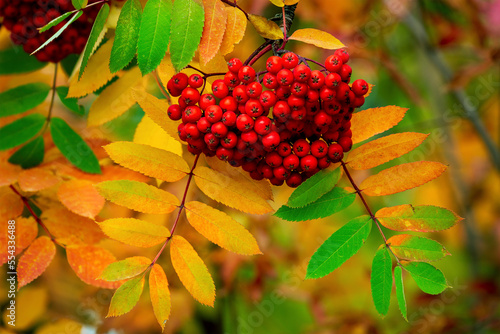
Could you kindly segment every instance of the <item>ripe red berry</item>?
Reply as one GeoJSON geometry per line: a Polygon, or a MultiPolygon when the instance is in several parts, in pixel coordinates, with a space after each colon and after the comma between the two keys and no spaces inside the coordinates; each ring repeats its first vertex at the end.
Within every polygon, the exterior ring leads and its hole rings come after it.
{"type": "Polygon", "coordinates": [[[271,151],[273,152],[270,152],[266,155],[265,160],[268,165],[272,167],[277,167],[282,165],[283,159],[276,151],[271,151]]]}
{"type": "Polygon", "coordinates": [[[228,128],[221,122],[216,122],[218,123],[213,124],[211,128],[211,133],[212,133],[217,137],[222,138],[226,136],[228,132],[228,128]]]}
{"type": "Polygon", "coordinates": [[[325,141],[319,140],[315,140],[311,145],[311,154],[314,156],[319,159],[324,157],[327,155],[328,151],[328,146],[325,141]]]}
{"type": "Polygon", "coordinates": [[[331,143],[328,149],[328,158],[329,158],[331,162],[336,163],[341,161],[343,157],[343,149],[341,145],[334,143],[332,145],[331,143]]]}
{"type": "Polygon", "coordinates": [[[308,82],[309,87],[313,89],[320,89],[325,83],[325,76],[322,72],[318,70],[313,70],[315,71],[312,71],[309,79],[308,82]]]}
{"type": "Polygon", "coordinates": [[[236,111],[238,106],[238,104],[235,99],[231,96],[226,96],[220,101],[219,105],[223,112],[230,111],[236,111]]]}
{"type": "Polygon", "coordinates": [[[181,72],[176,74],[172,77],[173,87],[178,90],[182,90],[186,88],[188,84],[188,76],[184,73],[181,72]]]}
{"type": "Polygon", "coordinates": [[[260,95],[260,99],[259,100],[261,104],[264,108],[268,110],[276,104],[277,100],[277,98],[274,92],[270,91],[265,91],[260,95]]]}
{"type": "Polygon", "coordinates": [[[181,107],[177,104],[174,104],[168,107],[167,113],[170,119],[176,121],[182,118],[182,111],[181,107]]]}
{"type": "Polygon", "coordinates": [[[294,170],[298,168],[300,164],[300,159],[297,155],[293,154],[291,154],[283,158],[283,166],[289,170],[294,170]]]}
{"type": "Polygon", "coordinates": [[[211,105],[215,105],[216,103],[215,97],[211,94],[203,94],[200,98],[199,105],[202,110],[206,110],[207,107],[211,105]]]}
{"type": "Polygon", "coordinates": [[[220,140],[220,144],[224,147],[229,149],[232,148],[236,147],[237,142],[238,140],[238,136],[233,132],[228,132],[226,136],[220,140]]]}
{"type": "Polygon", "coordinates": [[[186,87],[182,92],[181,96],[184,100],[184,102],[188,105],[194,105],[199,102],[200,96],[198,90],[190,87],[186,87]]]}
{"type": "Polygon", "coordinates": [[[268,58],[266,62],[266,68],[268,72],[272,73],[276,73],[283,68],[282,60],[280,57],[276,56],[272,56],[268,58]]]}
{"type": "Polygon", "coordinates": [[[341,76],[337,73],[330,73],[326,76],[325,81],[325,85],[330,88],[334,88],[338,86],[342,81],[342,80],[341,76]]]}
{"type": "Polygon", "coordinates": [[[209,148],[215,148],[219,145],[220,141],[220,139],[213,134],[211,133],[206,133],[204,136],[204,140],[206,144],[209,148]]]}
{"type": "Polygon", "coordinates": [[[206,117],[201,117],[197,122],[196,124],[198,129],[203,133],[206,133],[210,131],[212,125],[211,121],[210,123],[206,117]]]}
{"type": "Polygon", "coordinates": [[[352,69],[349,65],[345,64],[343,64],[339,72],[339,74],[341,77],[343,82],[349,83],[352,73],[352,69]]]}
{"type": "Polygon", "coordinates": [[[325,65],[326,69],[330,72],[339,72],[343,64],[341,57],[334,54],[327,57],[325,61],[325,65]]]}
{"type": "Polygon", "coordinates": [[[338,139],[338,143],[342,148],[344,152],[346,152],[350,151],[351,148],[353,143],[351,138],[349,137],[341,137],[338,139]]]}
{"type": "Polygon", "coordinates": [[[247,95],[251,98],[258,98],[262,92],[262,86],[260,83],[256,82],[252,82],[246,86],[246,91],[247,95]]]}
{"type": "Polygon", "coordinates": [[[255,70],[250,66],[243,66],[239,69],[238,74],[238,76],[239,80],[245,84],[248,84],[254,81],[255,80],[256,74],[255,70]]]}
{"type": "Polygon", "coordinates": [[[296,172],[292,172],[286,180],[286,184],[290,187],[295,188],[297,187],[303,182],[301,174],[300,174],[296,172]]]}
{"type": "Polygon", "coordinates": [[[303,157],[309,154],[310,148],[310,144],[304,139],[298,139],[294,144],[293,146],[293,150],[295,154],[299,157],[303,157]]]}
{"type": "Polygon", "coordinates": [[[222,119],[223,124],[227,126],[227,127],[231,127],[235,126],[237,117],[235,112],[231,111],[227,111],[223,114],[222,119]]]}
{"type": "Polygon", "coordinates": [[[334,55],[340,56],[344,64],[348,62],[350,57],[348,53],[345,49],[339,49],[335,51],[334,55]]]}
{"type": "Polygon", "coordinates": [[[217,105],[212,105],[208,107],[207,107],[205,111],[205,116],[208,121],[212,123],[214,123],[219,122],[222,118],[223,112],[221,107],[217,105]]]}
{"type": "Polygon", "coordinates": [[[266,150],[274,150],[280,143],[280,135],[275,131],[271,131],[266,135],[262,137],[262,144],[266,150]]]}
{"type": "Polygon", "coordinates": [[[245,110],[246,114],[252,117],[257,117],[262,115],[264,111],[264,109],[262,105],[259,100],[254,99],[250,99],[246,102],[245,106],[245,110]]]}
{"type": "Polygon", "coordinates": [[[270,118],[266,116],[260,116],[255,120],[254,129],[257,134],[262,136],[266,135],[271,131],[271,127],[272,123],[270,118]]]}
{"type": "Polygon", "coordinates": [[[224,161],[228,161],[232,159],[233,157],[233,153],[234,153],[232,149],[228,149],[223,147],[218,147],[216,151],[216,155],[220,160],[224,161]]]}
{"type": "Polygon", "coordinates": [[[264,86],[265,87],[269,89],[275,89],[279,87],[277,76],[271,73],[266,73],[263,78],[262,83],[264,86]]]}
{"type": "Polygon", "coordinates": [[[184,130],[187,136],[187,138],[196,139],[200,137],[201,133],[197,127],[198,126],[194,123],[188,123],[186,124],[185,125],[184,130]]]}
{"type": "Polygon", "coordinates": [[[219,80],[215,80],[212,84],[212,91],[214,96],[220,99],[224,98],[225,97],[229,94],[229,89],[227,85],[225,84],[224,80],[218,79],[219,80]]]}
{"type": "Polygon", "coordinates": [[[308,66],[304,64],[299,64],[301,65],[296,66],[294,70],[293,71],[294,79],[299,82],[306,83],[309,79],[311,75],[311,71],[309,67],[308,66]]]}
{"type": "Polygon", "coordinates": [[[278,101],[275,105],[273,109],[273,116],[281,121],[282,120],[284,121],[290,116],[291,112],[290,106],[284,101],[278,101]]]}
{"type": "Polygon", "coordinates": [[[288,177],[289,173],[289,171],[283,166],[280,166],[273,168],[273,174],[275,178],[281,181],[283,181],[288,177]]]}
{"type": "Polygon", "coordinates": [[[282,59],[283,67],[286,69],[292,69],[298,65],[299,61],[299,59],[297,55],[291,52],[289,52],[284,54],[283,53],[282,59]]]}
{"type": "Polygon", "coordinates": [[[291,145],[285,142],[281,142],[276,149],[279,154],[283,157],[285,157],[291,154],[292,150],[291,145]]]}
{"type": "Polygon", "coordinates": [[[253,118],[246,114],[242,114],[238,116],[236,120],[236,126],[238,130],[242,132],[246,132],[252,130],[254,126],[254,122],[253,118]]]}
{"type": "Polygon", "coordinates": [[[311,171],[316,169],[318,164],[318,162],[317,158],[312,155],[306,155],[300,159],[300,167],[305,171],[311,171]]]}
{"type": "Polygon", "coordinates": [[[332,121],[332,117],[322,110],[320,110],[314,117],[314,124],[318,126],[319,127],[324,127],[328,126],[331,122],[332,121]]]}
{"type": "Polygon", "coordinates": [[[189,123],[187,122],[193,123],[197,122],[201,117],[202,116],[202,112],[200,108],[196,106],[188,106],[182,113],[182,121],[185,123],[189,123]]]}
{"type": "Polygon", "coordinates": [[[292,94],[298,97],[304,97],[307,95],[308,89],[308,85],[302,82],[294,82],[291,86],[291,90],[292,94]]]}
{"type": "Polygon", "coordinates": [[[243,65],[242,61],[240,59],[236,58],[233,58],[229,60],[227,64],[228,64],[228,69],[232,72],[237,74],[239,70],[243,65]]]}
{"type": "Polygon", "coordinates": [[[254,144],[258,141],[258,137],[257,133],[253,130],[251,130],[241,134],[241,139],[249,145],[253,145],[254,144]]]}
{"type": "Polygon", "coordinates": [[[246,91],[247,87],[244,85],[239,85],[234,88],[232,96],[236,101],[238,104],[242,104],[246,103],[247,100],[248,102],[249,97],[246,91]]]}
{"type": "Polygon", "coordinates": [[[356,96],[364,96],[368,91],[369,87],[366,81],[362,79],[356,79],[352,84],[352,90],[356,96]]]}
{"type": "Polygon", "coordinates": [[[293,72],[286,68],[281,70],[277,73],[277,78],[279,85],[284,86],[286,86],[291,85],[294,79],[294,77],[293,72]]]}
{"type": "Polygon", "coordinates": [[[204,81],[202,77],[198,74],[192,74],[188,79],[188,84],[193,88],[198,88],[202,87],[204,81]]]}
{"type": "Polygon", "coordinates": [[[239,85],[240,83],[240,81],[238,75],[230,71],[226,73],[224,77],[224,83],[229,87],[233,88],[239,85]]]}

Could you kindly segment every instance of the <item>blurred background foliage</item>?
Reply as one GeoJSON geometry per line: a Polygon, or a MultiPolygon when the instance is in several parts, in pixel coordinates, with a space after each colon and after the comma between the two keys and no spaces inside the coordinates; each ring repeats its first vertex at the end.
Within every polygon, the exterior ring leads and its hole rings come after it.
{"type": "MultiPolygon", "coordinates": [[[[293,29],[313,27],[332,33],[349,47],[354,79],[362,78],[376,86],[363,108],[394,105],[410,108],[405,118],[392,132],[411,131],[429,133],[429,137],[419,149],[373,170],[354,173],[355,180],[362,180],[371,173],[405,162],[424,160],[440,161],[450,166],[448,171],[440,178],[417,189],[386,197],[369,199],[372,209],[408,203],[438,205],[452,209],[466,219],[453,228],[430,236],[444,244],[453,255],[435,264],[445,273],[452,288],[437,296],[422,294],[409,276],[405,276],[409,323],[400,316],[393,294],[390,313],[383,319],[377,315],[370,294],[370,269],[373,255],[382,241],[378,233],[373,233],[361,251],[332,274],[322,279],[303,281],[308,259],[326,238],[351,218],[364,213],[359,203],[327,219],[295,223],[283,221],[270,216],[245,215],[213,202],[195,189],[188,196],[223,209],[245,225],[256,237],[264,255],[245,257],[219,249],[198,234],[187,224],[179,224],[180,234],[187,237],[208,264],[218,289],[215,309],[197,304],[179,282],[165,255],[160,262],[166,270],[172,292],[172,311],[165,333],[222,333],[227,334],[294,333],[500,333],[500,156],[498,148],[500,143],[500,0],[349,0],[302,0],[298,5],[293,29]]],[[[58,254],[46,273],[18,294],[18,331],[24,333],[153,333],[159,332],[146,292],[132,312],[122,317],[104,319],[113,291],[87,286],[74,275],[62,254],[58,254]]],[[[109,124],[106,136],[111,140],[130,140],[143,113],[137,105],[123,116],[109,124]]],[[[36,79],[50,83],[53,69],[47,68],[33,74],[1,77],[1,91],[36,79]]],[[[249,24],[246,36],[231,56],[244,59],[263,42],[249,24]]],[[[273,17],[279,10],[266,0],[240,0],[239,4],[250,13],[273,17]]],[[[154,256],[154,250],[143,250],[108,240],[104,244],[120,259],[134,255],[154,256]]],[[[331,52],[291,41],[286,48],[309,58],[322,61],[331,52]]],[[[109,203],[101,217],[130,216],[134,213],[109,203]]],[[[287,187],[275,188],[275,210],[285,202],[292,191],[287,187]]],[[[148,220],[169,224],[173,218],[163,215],[146,215],[148,220]]],[[[74,118],[72,124],[85,134],[85,119],[74,118]]],[[[184,182],[168,186],[173,193],[182,193],[184,182]]],[[[0,48],[8,47],[7,33],[0,32],[0,48]]],[[[7,301],[7,293],[3,284],[0,293],[0,305],[7,301]]],[[[253,67],[265,68],[262,59],[253,67]]],[[[64,85],[68,80],[61,75],[58,80],[64,85]]]]}

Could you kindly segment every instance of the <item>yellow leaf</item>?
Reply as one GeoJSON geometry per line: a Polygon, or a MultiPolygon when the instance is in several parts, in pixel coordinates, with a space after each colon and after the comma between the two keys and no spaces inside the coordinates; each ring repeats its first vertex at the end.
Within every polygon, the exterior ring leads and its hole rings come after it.
{"type": "Polygon", "coordinates": [[[117,240],[129,245],[146,248],[151,247],[165,241],[170,236],[170,232],[166,227],[154,224],[141,220],[133,218],[115,218],[113,219],[109,219],[99,223],[98,224],[106,235],[113,239],[117,240]]]}
{"type": "Polygon", "coordinates": [[[221,247],[236,253],[245,255],[262,254],[258,246],[256,241],[249,231],[231,217],[225,213],[200,202],[193,201],[185,204],[187,218],[189,222],[197,231],[208,239],[221,247]]]}
{"type": "Polygon", "coordinates": [[[243,186],[232,178],[228,176],[206,167],[199,167],[195,169],[195,176],[194,178],[197,185],[206,195],[215,200],[228,206],[247,213],[258,214],[262,214],[270,212],[273,210],[267,201],[255,193],[247,191],[243,186]]]}
{"type": "Polygon", "coordinates": [[[95,244],[102,240],[105,236],[97,224],[92,220],[73,213],[63,207],[53,206],[42,211],[41,218],[53,236],[59,240],[62,239],[69,241],[65,244],[95,244]]]}
{"type": "Polygon", "coordinates": [[[366,195],[373,196],[379,196],[388,195],[404,191],[424,184],[438,177],[446,170],[447,166],[444,165],[438,162],[422,161],[407,163],[389,168],[369,177],[362,182],[360,188],[366,195]]]}
{"type": "Polygon", "coordinates": [[[330,34],[326,32],[317,29],[309,28],[304,29],[299,29],[294,32],[289,38],[291,40],[295,40],[303,42],[317,46],[322,48],[331,50],[338,49],[345,46],[336,38],[330,34]]]}
{"type": "Polygon", "coordinates": [[[275,40],[283,39],[283,32],[275,22],[271,21],[264,17],[256,15],[250,14],[248,16],[249,20],[261,36],[268,39],[275,40]]]}
{"type": "Polygon", "coordinates": [[[171,120],[168,116],[167,112],[169,105],[167,101],[163,99],[159,99],[152,95],[142,90],[134,90],[133,94],[138,103],[147,116],[148,116],[158,125],[169,135],[173,138],[177,140],[178,136],[177,128],[179,123],[171,120]]]}
{"type": "MultiPolygon", "coordinates": [[[[223,37],[221,46],[220,51],[222,55],[226,55],[234,50],[234,45],[240,42],[244,36],[247,24],[246,18],[242,11],[234,7],[226,6],[225,10],[227,14],[227,20],[226,29],[223,37]]],[[[274,0],[279,1],[281,0],[274,0]]]]}
{"type": "Polygon", "coordinates": [[[405,154],[417,147],[426,139],[428,135],[419,133],[405,132],[407,133],[402,133],[394,134],[371,141],[351,151],[346,161],[346,162],[352,169],[359,170],[368,169],[382,164],[405,154]]]}
{"type": "Polygon", "coordinates": [[[41,236],[32,243],[19,259],[17,268],[18,278],[18,289],[19,289],[32,281],[41,275],[46,269],[51,262],[56,252],[55,244],[46,236],[41,236]]]}
{"type": "Polygon", "coordinates": [[[180,280],[193,297],[201,303],[213,307],[215,296],[215,286],[212,278],[206,266],[203,261],[187,240],[175,234],[172,239],[170,245],[171,262],[180,280]]]}
{"type": "Polygon", "coordinates": [[[121,205],[133,210],[145,213],[160,214],[170,213],[175,210],[180,203],[177,197],[168,192],[147,184],[140,182],[124,180],[119,180],[115,181],[109,181],[103,182],[95,186],[102,196],[116,204],[121,205]]]}
{"type": "Polygon", "coordinates": [[[36,334],[80,334],[82,331],[82,324],[78,323],[75,321],[67,319],[60,319],[52,323],[48,323],[39,328],[35,333],[36,334]]]}
{"type": "Polygon", "coordinates": [[[227,163],[222,161],[215,157],[206,157],[206,161],[211,168],[221,173],[230,177],[236,181],[243,188],[255,193],[261,197],[266,200],[273,200],[273,194],[272,189],[270,183],[266,180],[255,180],[246,172],[240,167],[236,168],[227,163]]]}
{"type": "Polygon", "coordinates": [[[352,139],[353,143],[359,143],[375,135],[383,132],[391,128],[400,122],[408,109],[395,106],[385,106],[387,107],[372,108],[357,112],[353,114],[351,121],[352,139]]]}
{"type": "Polygon", "coordinates": [[[34,192],[42,190],[51,187],[55,185],[62,180],[47,169],[35,167],[21,172],[18,177],[18,181],[20,188],[24,191],[28,192],[30,191],[34,192]]]}
{"type": "Polygon", "coordinates": [[[149,267],[151,263],[151,259],[141,256],[128,257],[129,258],[109,264],[100,275],[99,278],[108,281],[118,281],[134,277],[145,271],[149,267]]]}
{"type": "Polygon", "coordinates": [[[90,245],[82,245],[78,246],[71,246],[66,248],[66,253],[68,262],[75,273],[81,280],[87,284],[109,289],[117,288],[123,282],[109,282],[98,278],[101,272],[110,264],[116,261],[115,256],[107,250],[101,247],[90,245]]]}
{"type": "Polygon", "coordinates": [[[284,0],[269,0],[270,2],[276,6],[280,7],[284,7],[284,4],[285,6],[284,0]]]}
{"type": "Polygon", "coordinates": [[[129,312],[136,305],[139,300],[143,290],[145,280],[144,276],[140,276],[142,277],[137,277],[130,280],[121,285],[116,291],[111,300],[110,308],[106,317],[112,317],[121,315],[129,312]]]}
{"type": "Polygon", "coordinates": [[[170,315],[171,306],[171,302],[170,291],[169,291],[167,278],[164,271],[160,265],[154,264],[151,270],[149,278],[149,282],[150,296],[153,308],[154,313],[158,322],[162,328],[162,332],[164,330],[165,324],[168,319],[170,315]]]}
{"type": "MultiPolygon", "coordinates": [[[[16,330],[15,334],[24,332],[27,333],[31,332],[30,328],[38,322],[40,322],[47,313],[47,307],[49,300],[49,295],[47,289],[43,287],[28,287],[21,289],[15,299],[15,310],[16,312],[15,327],[10,327],[16,330]]],[[[3,319],[5,325],[11,320],[6,316],[11,312],[5,308],[5,312],[3,314],[3,319]]],[[[12,333],[10,331],[6,334],[12,333]]],[[[0,333],[4,333],[0,331],[0,333]]]]}
{"type": "Polygon", "coordinates": [[[104,206],[105,200],[97,191],[93,186],[91,181],[74,179],[66,182],[61,185],[58,190],[57,193],[58,198],[64,206],[65,206],[71,211],[79,215],[93,219],[97,216],[104,206]]]}
{"type": "Polygon", "coordinates": [[[120,116],[133,106],[136,101],[133,96],[132,91],[133,87],[140,85],[142,85],[142,76],[139,67],[135,67],[127,72],[115,82],[105,89],[91,105],[88,116],[88,126],[99,126],[120,116]]]}
{"type": "Polygon", "coordinates": [[[283,0],[286,6],[287,5],[293,5],[299,2],[301,0],[283,0]]]}
{"type": "Polygon", "coordinates": [[[146,145],[127,142],[115,142],[104,147],[111,158],[117,163],[125,167],[152,177],[169,182],[174,182],[181,179],[190,172],[187,162],[177,155],[173,153],[146,145]]]}
{"type": "Polygon", "coordinates": [[[174,68],[169,54],[165,54],[167,55],[165,56],[156,70],[159,77],[164,87],[166,87],[166,86],[168,82],[176,73],[175,68],[174,68]]]}
{"type": "MultiPolygon", "coordinates": [[[[207,64],[199,63],[199,67],[203,72],[208,73],[224,73],[228,71],[227,63],[225,59],[221,53],[217,53],[207,64]]],[[[211,76],[206,79],[207,80],[207,84],[206,88],[211,86],[211,85],[215,80],[223,78],[223,76],[211,76]]],[[[185,70],[183,71],[189,75],[185,70]]],[[[210,93],[207,90],[206,93],[210,93]]]]}
{"type": "Polygon", "coordinates": [[[219,51],[226,26],[227,15],[224,4],[218,0],[203,0],[205,18],[202,36],[199,47],[199,52],[200,62],[205,64],[209,62],[215,55],[219,51]]]}
{"type": "MultiPolygon", "coordinates": [[[[171,152],[181,156],[183,151],[181,143],[174,137],[173,137],[167,133],[147,115],[144,115],[137,127],[134,135],[133,142],[140,144],[144,144],[171,152]]],[[[169,123],[173,123],[172,121],[169,123]]]]}
{"type": "Polygon", "coordinates": [[[67,97],[71,97],[76,98],[85,96],[94,92],[103,86],[113,78],[117,74],[112,74],[109,69],[108,63],[111,55],[111,51],[113,43],[113,39],[110,39],[96,51],[94,55],[90,58],[86,68],[80,80],[78,80],[78,75],[74,75],[70,83],[67,97]]]}

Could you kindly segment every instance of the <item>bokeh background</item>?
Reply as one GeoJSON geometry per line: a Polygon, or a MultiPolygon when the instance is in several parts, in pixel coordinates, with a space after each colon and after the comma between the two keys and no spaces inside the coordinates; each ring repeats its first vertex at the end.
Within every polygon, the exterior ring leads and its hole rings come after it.
{"type": "MultiPolygon", "coordinates": [[[[293,28],[318,28],[331,33],[349,47],[354,79],[362,78],[375,85],[363,108],[392,105],[409,108],[405,120],[385,134],[408,131],[430,133],[429,137],[417,150],[373,170],[354,173],[354,179],[359,180],[388,167],[405,162],[429,160],[444,162],[449,168],[441,177],[417,189],[381,198],[368,198],[372,209],[402,204],[430,204],[450,208],[465,219],[452,229],[426,236],[440,241],[453,254],[434,264],[444,272],[452,288],[437,296],[423,295],[409,276],[405,276],[408,310],[408,323],[400,315],[394,294],[389,313],[384,319],[378,316],[371,300],[370,271],[372,257],[383,239],[374,231],[361,251],[326,278],[304,281],[306,266],[311,255],[328,236],[352,218],[365,213],[358,200],[348,209],[326,219],[294,223],[267,216],[245,215],[213,202],[195,189],[189,193],[190,198],[204,201],[226,211],[250,229],[265,255],[245,257],[222,250],[207,241],[186,224],[180,224],[178,231],[192,242],[201,256],[208,264],[217,286],[217,297],[214,309],[199,305],[182,286],[165,256],[160,262],[166,270],[172,293],[172,313],[165,332],[192,334],[213,333],[236,334],[284,333],[288,334],[373,333],[500,333],[500,65],[500,0],[301,0],[297,8],[293,28]]],[[[84,333],[158,333],[158,328],[146,291],[132,312],[119,318],[104,319],[113,291],[87,286],[76,277],[60,251],[44,276],[22,289],[18,297],[18,331],[24,333],[79,333],[82,324],[84,333]]],[[[136,125],[144,113],[137,106],[112,123],[109,139],[131,140],[136,125]]],[[[50,83],[53,68],[47,68],[33,75],[0,77],[1,90],[34,80],[33,76],[50,83]]],[[[243,0],[237,3],[249,12],[272,18],[279,10],[266,0],[243,0]]],[[[245,38],[231,55],[244,59],[263,42],[250,25],[245,38]]],[[[322,62],[331,52],[301,43],[290,42],[287,49],[322,62]]],[[[109,241],[105,244],[119,259],[134,255],[154,256],[154,252],[109,241]]],[[[274,188],[276,209],[287,201],[291,188],[274,188]]],[[[125,208],[108,205],[101,216],[132,216],[125,208]]],[[[139,215],[143,218],[169,224],[173,218],[163,215],[139,215]]],[[[0,34],[2,48],[8,47],[8,35],[3,30],[0,34]]],[[[84,131],[85,120],[72,119],[72,124],[84,131]]],[[[171,191],[178,194],[183,190],[184,183],[171,185],[171,191]]],[[[0,291],[0,305],[7,301],[5,291],[0,291]]],[[[68,79],[61,75],[58,80],[63,85],[68,79]]],[[[265,68],[261,60],[254,67],[265,68]]],[[[1,328],[0,333],[11,333],[1,328]]]]}

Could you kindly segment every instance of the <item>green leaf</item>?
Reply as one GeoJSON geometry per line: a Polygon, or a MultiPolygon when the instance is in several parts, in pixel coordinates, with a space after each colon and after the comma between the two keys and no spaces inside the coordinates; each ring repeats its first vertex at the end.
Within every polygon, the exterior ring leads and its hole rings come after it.
{"type": "Polygon", "coordinates": [[[172,4],[170,0],[149,0],[145,6],[142,20],[140,24],[139,38],[137,46],[138,60],[139,67],[143,75],[151,72],[157,67],[165,56],[168,47],[170,35],[170,27],[172,12],[172,4]]]}
{"type": "Polygon", "coordinates": [[[37,106],[43,102],[49,94],[51,87],[44,83],[31,83],[13,88],[0,94],[0,117],[9,116],[25,112],[37,106]]]}
{"type": "Polygon", "coordinates": [[[408,321],[407,316],[407,309],[405,296],[404,291],[403,279],[402,274],[402,270],[400,266],[399,265],[394,268],[394,277],[396,289],[396,294],[400,311],[406,321],[408,321]]]}
{"type": "Polygon", "coordinates": [[[361,216],[352,220],[333,233],[316,251],[311,258],[307,268],[306,279],[322,277],[330,273],[339,267],[359,250],[366,240],[370,233],[372,224],[370,216],[361,216]]]}
{"type": "MultiPolygon", "coordinates": [[[[116,29],[110,60],[109,67],[111,72],[114,73],[122,69],[132,61],[136,53],[139,34],[139,29],[141,24],[142,8],[141,3],[137,0],[128,0],[123,6],[121,10],[116,29]]],[[[151,1],[147,1],[146,7],[148,7],[151,1]]],[[[167,41],[165,48],[168,48],[168,38],[167,41]]],[[[148,36],[148,38],[155,38],[155,36],[148,36]]],[[[157,35],[161,36],[162,32],[157,35]]]]}
{"type": "Polygon", "coordinates": [[[133,256],[120,261],[112,263],[106,267],[102,273],[100,274],[99,278],[108,281],[117,281],[134,277],[145,271],[151,264],[151,260],[145,257],[139,256],[133,256]]]}
{"type": "Polygon", "coordinates": [[[98,160],[94,153],[83,139],[62,119],[57,117],[53,117],[50,123],[50,127],[52,138],[55,144],[66,158],[75,166],[85,172],[99,174],[101,171],[98,160]]]}
{"type": "Polygon", "coordinates": [[[88,2],[88,0],[71,0],[72,3],[76,10],[77,9],[81,9],[87,6],[88,2]]]}
{"type": "Polygon", "coordinates": [[[38,48],[33,52],[30,54],[32,55],[44,48],[47,45],[55,39],[59,37],[66,29],[66,28],[80,17],[83,13],[83,11],[77,11],[71,18],[67,23],[46,41],[38,48]]]}
{"type": "Polygon", "coordinates": [[[391,293],[393,281],[392,272],[392,261],[388,250],[385,246],[377,251],[372,262],[371,285],[372,297],[376,308],[379,314],[385,316],[389,310],[391,293]]]}
{"type": "Polygon", "coordinates": [[[410,262],[403,265],[404,269],[408,271],[419,287],[423,292],[434,295],[439,294],[449,287],[445,278],[441,271],[430,264],[425,262],[410,262]]]}
{"type": "Polygon", "coordinates": [[[56,18],[52,20],[44,26],[43,27],[39,29],[39,33],[42,33],[48,30],[54,26],[55,26],[64,20],[72,14],[74,12],[69,11],[56,18]]]}
{"type": "Polygon", "coordinates": [[[8,161],[13,164],[19,165],[25,169],[34,167],[42,163],[43,161],[45,149],[44,148],[44,141],[42,136],[40,136],[28,143],[18,150],[10,157],[8,161]]]}
{"type": "Polygon", "coordinates": [[[315,201],[326,193],[332,190],[339,180],[341,175],[341,168],[337,168],[334,170],[324,170],[317,173],[299,186],[291,195],[288,200],[288,206],[295,208],[305,206],[315,201]]]}
{"type": "Polygon", "coordinates": [[[171,29],[171,41],[170,50],[172,63],[178,72],[190,63],[200,42],[204,24],[204,9],[200,0],[176,0],[173,5],[173,9],[171,29]]]}
{"type": "Polygon", "coordinates": [[[78,104],[78,99],[76,98],[66,98],[67,94],[68,94],[69,88],[68,86],[61,86],[56,88],[57,95],[58,95],[62,103],[70,110],[78,115],[82,116],[85,115],[85,108],[82,106],[78,104]]]}
{"type": "Polygon", "coordinates": [[[336,187],[315,201],[304,207],[298,208],[294,208],[284,205],[277,210],[274,215],[280,218],[290,221],[303,221],[326,217],[338,212],[346,208],[352,204],[356,197],[355,193],[350,193],[339,187],[336,187]]]}
{"type": "Polygon", "coordinates": [[[110,308],[106,317],[118,316],[129,312],[136,305],[139,300],[143,290],[145,278],[143,274],[126,282],[119,287],[114,294],[111,300],[110,308]]]}
{"type": "Polygon", "coordinates": [[[438,242],[431,239],[405,234],[401,235],[397,235],[392,237],[387,241],[393,252],[398,258],[413,261],[433,261],[441,259],[446,256],[451,254],[438,242]]]}
{"type": "Polygon", "coordinates": [[[43,62],[38,61],[36,57],[31,56],[24,51],[22,46],[15,46],[0,52],[0,75],[26,73],[38,70],[44,67],[49,63],[43,62]]]}
{"type": "Polygon", "coordinates": [[[0,128],[0,150],[6,150],[15,147],[24,143],[35,136],[43,127],[45,123],[46,119],[43,115],[37,113],[35,114],[31,114],[17,120],[0,128]]]}
{"type": "Polygon", "coordinates": [[[430,232],[441,231],[450,228],[463,219],[450,210],[436,206],[426,205],[417,206],[407,205],[398,205],[400,206],[389,207],[380,209],[375,215],[378,220],[381,224],[389,229],[399,231],[407,231],[430,232]]]}
{"type": "Polygon", "coordinates": [[[110,8],[108,4],[104,4],[101,8],[96,18],[94,23],[84,51],[79,73],[79,79],[80,79],[87,65],[89,59],[95,50],[97,45],[96,44],[103,30],[109,14],[110,8]]]}

